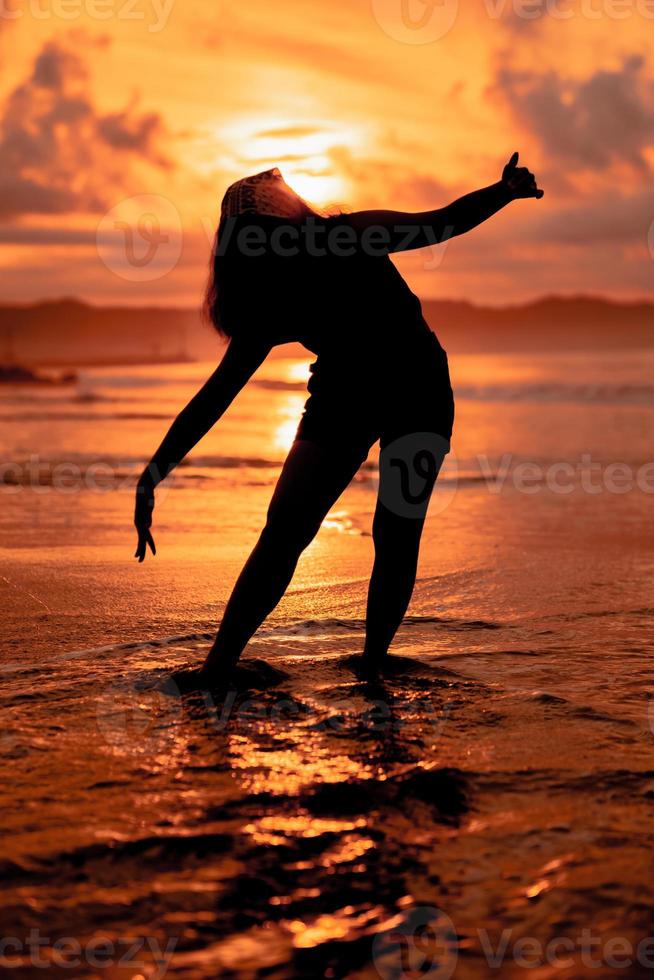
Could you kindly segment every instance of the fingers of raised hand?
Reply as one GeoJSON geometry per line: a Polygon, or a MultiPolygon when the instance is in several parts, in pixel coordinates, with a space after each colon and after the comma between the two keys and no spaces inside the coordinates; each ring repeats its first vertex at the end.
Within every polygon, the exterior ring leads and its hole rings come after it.
{"type": "Polygon", "coordinates": [[[536,179],[533,173],[526,168],[516,168],[516,169],[506,183],[516,196],[521,197],[532,197],[541,198],[544,194],[537,186],[536,179]]]}
{"type": "Polygon", "coordinates": [[[544,192],[538,188],[536,180],[534,175],[530,173],[520,185],[520,193],[525,197],[533,197],[539,199],[543,196],[544,192]]]}
{"type": "Polygon", "coordinates": [[[502,180],[506,182],[514,175],[519,157],[518,152],[514,152],[504,167],[502,173],[502,180]]]}
{"type": "Polygon", "coordinates": [[[519,154],[517,151],[512,154],[505,168],[511,170],[517,167],[517,165],[519,158],[519,154]]]}
{"type": "Polygon", "coordinates": [[[508,178],[509,185],[515,186],[520,184],[524,181],[531,179],[534,180],[534,174],[525,167],[515,167],[512,171],[508,178]]]}

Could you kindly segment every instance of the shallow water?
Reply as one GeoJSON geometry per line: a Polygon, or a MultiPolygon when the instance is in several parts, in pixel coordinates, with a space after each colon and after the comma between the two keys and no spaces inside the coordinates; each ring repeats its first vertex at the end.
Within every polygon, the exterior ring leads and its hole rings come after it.
{"type": "Polygon", "coordinates": [[[75,388],[0,391],[2,473],[0,523],[4,620],[1,693],[4,710],[2,814],[3,936],[17,938],[11,976],[44,976],[26,940],[37,929],[50,975],[93,977],[409,976],[516,977],[646,976],[653,967],[650,875],[654,778],[652,734],[652,489],[653,355],[643,354],[456,358],[451,365],[458,410],[455,440],[427,521],[418,586],[394,650],[405,659],[377,685],[358,680],[350,657],[362,648],[376,478],[374,452],[301,561],[291,591],[251,644],[245,659],[265,661],[281,673],[254,672],[250,686],[222,701],[206,695],[180,699],[158,687],[173,667],[201,660],[243,559],[254,542],[302,405],[306,362],[272,359],[158,498],[155,528],[159,556],[137,567],[131,525],[133,478],[209,365],[87,370],[75,388]],[[56,942],[68,937],[81,945],[76,965],[60,965],[56,942]],[[103,937],[114,945],[95,955],[89,943],[103,937]]]}

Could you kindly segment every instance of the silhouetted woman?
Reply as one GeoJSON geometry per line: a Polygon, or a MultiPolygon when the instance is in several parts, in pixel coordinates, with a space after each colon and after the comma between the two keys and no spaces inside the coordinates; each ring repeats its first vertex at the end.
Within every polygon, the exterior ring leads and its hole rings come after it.
{"type": "Polygon", "coordinates": [[[300,556],[378,439],[381,447],[379,496],[373,523],[375,558],[369,587],[363,665],[373,671],[381,666],[404,615],[414,587],[421,534],[429,498],[451,436],[454,408],[446,354],[422,317],[421,306],[389,258],[390,253],[433,245],[471,230],[516,198],[542,197],[532,173],[518,165],[518,154],[513,154],[499,182],[469,194],[443,208],[425,212],[366,211],[325,217],[312,210],[286,183],[277,168],[235,182],[224,195],[206,301],[207,312],[218,331],[230,341],[217,370],[178,416],[138,483],[135,522],[138,532],[137,558],[142,562],[148,545],[155,554],[151,528],[155,488],[213,426],[275,345],[297,340],[316,355],[308,387],[311,393],[270,503],[265,526],[232,592],[214,643],[203,665],[192,674],[191,685],[212,686],[227,681],[244,647],[287,590],[300,556]],[[410,480],[418,475],[418,493],[410,480]]]}

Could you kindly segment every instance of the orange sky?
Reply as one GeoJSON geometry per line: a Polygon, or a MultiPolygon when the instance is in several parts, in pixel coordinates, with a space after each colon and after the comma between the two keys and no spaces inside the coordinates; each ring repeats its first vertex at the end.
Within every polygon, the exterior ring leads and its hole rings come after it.
{"type": "Polygon", "coordinates": [[[478,303],[510,303],[547,292],[598,292],[631,298],[651,295],[654,269],[654,70],[647,60],[654,34],[654,0],[419,0],[276,0],[221,3],[214,0],[0,0],[0,301],[74,295],[97,303],[195,304],[199,299],[220,198],[227,182],[278,163],[290,185],[319,205],[421,209],[440,206],[463,192],[494,181],[511,150],[518,149],[547,192],[543,202],[517,202],[483,228],[435,253],[416,252],[397,260],[412,285],[423,296],[468,298],[478,303]]]}

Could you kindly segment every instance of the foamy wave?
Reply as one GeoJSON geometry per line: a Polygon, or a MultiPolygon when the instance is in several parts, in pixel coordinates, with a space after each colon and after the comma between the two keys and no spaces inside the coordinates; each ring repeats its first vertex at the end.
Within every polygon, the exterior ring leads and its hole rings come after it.
{"type": "Polygon", "coordinates": [[[654,385],[646,384],[587,384],[541,383],[537,384],[460,385],[456,386],[455,393],[458,399],[486,402],[532,402],[654,405],[654,385]]]}

